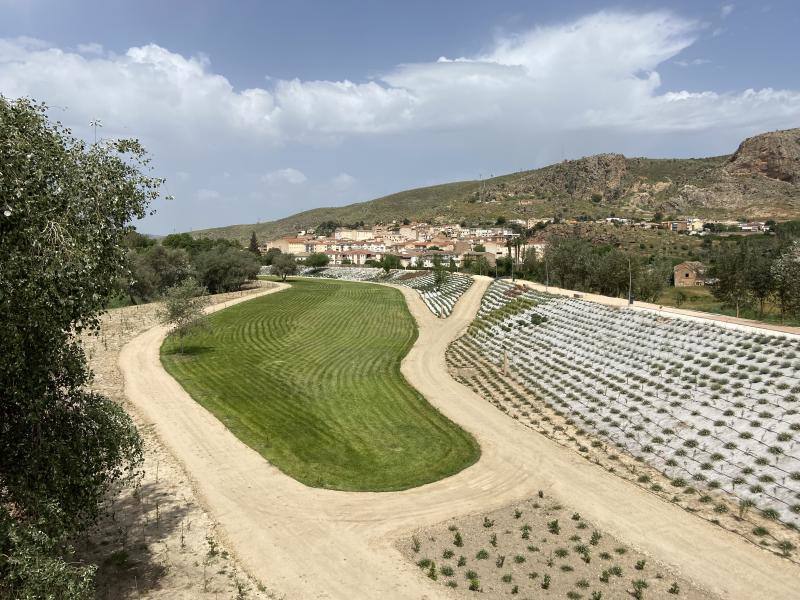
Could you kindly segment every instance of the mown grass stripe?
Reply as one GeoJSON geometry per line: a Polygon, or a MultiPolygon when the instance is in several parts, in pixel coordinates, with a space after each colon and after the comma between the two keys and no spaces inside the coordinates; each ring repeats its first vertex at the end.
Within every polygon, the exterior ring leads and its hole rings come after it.
{"type": "Polygon", "coordinates": [[[417,337],[416,326],[399,291],[390,288],[328,280],[303,280],[293,283],[291,289],[237,305],[210,316],[208,330],[196,332],[185,340],[185,355],[177,354],[177,341],[170,336],[162,347],[162,363],[197,401],[218,417],[231,431],[283,471],[308,485],[347,490],[384,491],[404,489],[427,483],[455,473],[473,463],[480,456],[476,440],[438,412],[405,381],[398,367],[417,337]]]}

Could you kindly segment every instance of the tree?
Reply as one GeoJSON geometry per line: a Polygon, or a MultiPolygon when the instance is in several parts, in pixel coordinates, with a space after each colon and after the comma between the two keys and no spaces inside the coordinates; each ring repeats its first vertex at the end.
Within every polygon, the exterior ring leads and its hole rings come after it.
{"type": "Polygon", "coordinates": [[[797,240],[775,260],[771,268],[774,283],[775,295],[781,309],[782,319],[788,314],[796,318],[800,317],[800,240],[797,240]]]}
{"type": "Polygon", "coordinates": [[[766,301],[774,293],[775,283],[771,267],[773,263],[774,258],[771,246],[763,244],[750,244],[746,240],[743,244],[746,260],[744,266],[744,274],[749,294],[752,298],[758,302],[758,317],[762,318],[764,314],[764,306],[766,301]]]}
{"type": "Polygon", "coordinates": [[[329,263],[329,258],[327,254],[321,253],[311,253],[307,258],[305,262],[306,266],[313,268],[321,268],[326,267],[329,263]]]}
{"type": "Polygon", "coordinates": [[[249,252],[233,248],[217,247],[195,255],[194,263],[195,271],[199,282],[212,294],[238,290],[247,281],[256,279],[260,268],[259,260],[249,252]]]}
{"type": "Polygon", "coordinates": [[[173,332],[178,336],[180,344],[180,354],[184,352],[184,337],[204,324],[204,310],[207,304],[206,290],[193,278],[188,278],[180,283],[170,288],[166,291],[159,316],[163,323],[170,326],[173,332]]]}
{"type": "Polygon", "coordinates": [[[534,248],[530,248],[525,251],[520,269],[523,277],[530,278],[537,274],[539,267],[539,262],[537,259],[537,252],[534,248]]]}
{"type": "Polygon", "coordinates": [[[156,245],[141,251],[132,251],[127,254],[127,262],[129,275],[122,279],[121,287],[129,296],[132,303],[140,301],[149,301],[160,295],[168,288],[180,282],[192,272],[188,253],[180,248],[172,248],[156,245]]]}
{"type": "Polygon", "coordinates": [[[274,248],[268,248],[267,252],[262,256],[262,264],[267,266],[271,265],[275,257],[281,254],[281,249],[272,247],[274,248]]]}
{"type": "Polygon", "coordinates": [[[672,262],[665,260],[651,262],[650,264],[641,265],[634,273],[634,287],[636,297],[644,301],[651,302],[657,302],[663,291],[669,284],[673,271],[672,262]]]}
{"type": "Polygon", "coordinates": [[[248,250],[255,255],[260,256],[260,252],[256,235],[255,231],[252,231],[249,243],[248,250]]]}
{"type": "Polygon", "coordinates": [[[605,251],[596,258],[595,263],[595,267],[593,271],[592,284],[601,294],[616,297],[621,296],[623,292],[627,293],[629,282],[629,257],[622,252],[614,248],[605,248],[605,251]]]}
{"type": "Polygon", "coordinates": [[[393,269],[401,269],[401,262],[399,257],[395,255],[387,254],[381,258],[380,265],[387,274],[393,269]]]}
{"type": "Polygon", "coordinates": [[[471,265],[472,272],[479,275],[487,275],[489,271],[490,266],[485,256],[480,255],[479,254],[471,265]]]}
{"type": "Polygon", "coordinates": [[[486,251],[485,245],[481,244],[477,244],[473,247],[473,251],[477,253],[482,253],[486,251]]]}
{"type": "Polygon", "coordinates": [[[90,526],[100,512],[100,502],[113,483],[133,475],[141,459],[142,443],[131,420],[117,403],[87,389],[90,374],[78,335],[97,332],[101,312],[125,263],[124,236],[131,231],[130,220],[144,218],[149,203],[158,197],[161,180],[143,175],[149,159],[136,140],[112,140],[91,145],[76,139],[59,124],[48,121],[46,106],[27,99],[10,101],[0,96],[0,303],[0,513],[0,598],[93,598],[93,567],[71,560],[70,540],[90,526]]]}
{"type": "Polygon", "coordinates": [[[742,245],[729,243],[722,246],[715,255],[714,264],[710,270],[710,276],[717,280],[711,291],[715,297],[727,305],[735,308],[736,316],[739,317],[741,308],[748,306],[751,298],[747,278],[747,258],[746,251],[742,245]]]}
{"type": "Polygon", "coordinates": [[[434,285],[436,289],[440,289],[447,279],[447,273],[443,265],[440,255],[434,255],[432,260],[434,277],[434,285]]]}
{"type": "Polygon", "coordinates": [[[273,273],[281,277],[284,282],[288,276],[297,273],[297,265],[293,254],[279,254],[273,259],[272,266],[273,273]]]}

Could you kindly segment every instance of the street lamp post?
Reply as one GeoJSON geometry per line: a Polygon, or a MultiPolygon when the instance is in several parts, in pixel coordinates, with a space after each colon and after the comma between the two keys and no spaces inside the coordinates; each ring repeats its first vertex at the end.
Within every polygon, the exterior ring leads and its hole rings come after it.
{"type": "Polygon", "coordinates": [[[97,128],[99,127],[103,127],[102,121],[99,119],[94,119],[89,122],[90,127],[93,127],[94,133],[94,142],[96,145],[97,141],[97,128]]]}

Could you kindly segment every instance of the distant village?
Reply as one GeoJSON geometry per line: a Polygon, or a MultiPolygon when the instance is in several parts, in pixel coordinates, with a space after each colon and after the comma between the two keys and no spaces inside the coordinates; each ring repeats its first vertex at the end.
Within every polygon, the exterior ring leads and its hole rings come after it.
{"type": "MultiPolygon", "coordinates": [[[[483,257],[493,268],[497,259],[508,256],[519,262],[529,251],[535,250],[540,256],[547,244],[542,232],[554,219],[514,219],[493,227],[471,227],[456,223],[439,225],[424,222],[376,224],[370,228],[337,227],[331,235],[317,235],[314,229],[299,231],[296,235],[278,238],[259,245],[263,253],[272,248],[291,254],[300,262],[312,254],[325,254],[332,266],[348,265],[365,266],[381,261],[384,255],[398,256],[402,268],[431,268],[437,256],[441,264],[459,267],[483,257]]],[[[662,229],[689,235],[706,235],[710,233],[755,233],[769,230],[768,222],[711,221],[691,217],[665,221],[639,221],[616,217],[608,217],[600,221],[627,227],[646,229],[662,229]]],[[[561,223],[574,224],[585,221],[565,220],[561,223]]]]}

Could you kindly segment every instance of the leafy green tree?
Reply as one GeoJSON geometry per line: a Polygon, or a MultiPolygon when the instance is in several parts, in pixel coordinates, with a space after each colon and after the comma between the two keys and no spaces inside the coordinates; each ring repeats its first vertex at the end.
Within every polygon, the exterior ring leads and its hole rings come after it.
{"type": "Polygon", "coordinates": [[[324,253],[312,253],[307,257],[305,262],[306,266],[313,268],[321,268],[326,267],[329,263],[329,257],[324,253]]]}
{"type": "Polygon", "coordinates": [[[498,257],[496,260],[496,271],[499,276],[507,276],[511,274],[512,264],[512,259],[505,257],[498,257]]]}
{"type": "Polygon", "coordinates": [[[792,243],[775,261],[771,268],[776,298],[780,307],[783,319],[787,314],[800,319],[800,239],[792,243]]]}
{"type": "Polygon", "coordinates": [[[288,276],[297,273],[297,266],[294,255],[290,254],[278,254],[273,260],[272,265],[273,273],[281,277],[284,282],[288,276]]]}
{"type": "Polygon", "coordinates": [[[260,264],[257,258],[250,252],[229,247],[217,247],[195,255],[194,268],[198,280],[211,294],[238,290],[245,282],[256,279],[260,268],[260,264]]]}
{"type": "Polygon", "coordinates": [[[237,240],[201,238],[194,238],[190,233],[182,233],[178,234],[170,234],[161,240],[162,245],[169,248],[180,248],[185,250],[192,255],[219,247],[226,248],[241,248],[241,244],[237,240]]]}
{"type": "Polygon", "coordinates": [[[751,296],[747,277],[748,269],[747,262],[748,258],[746,248],[742,245],[732,243],[722,244],[715,256],[713,265],[709,273],[716,281],[712,288],[712,292],[715,297],[727,305],[735,308],[736,316],[739,317],[741,309],[751,305],[751,296]]]}
{"type": "Polygon", "coordinates": [[[744,265],[744,276],[747,283],[748,291],[751,298],[758,303],[758,318],[763,318],[765,303],[775,290],[775,283],[772,270],[772,264],[775,259],[773,245],[761,244],[753,244],[746,241],[742,244],[746,259],[744,265]]]}
{"type": "Polygon", "coordinates": [[[486,251],[485,245],[481,244],[476,244],[473,248],[473,252],[481,253],[486,251]]]}
{"type": "Polygon", "coordinates": [[[550,279],[557,281],[559,286],[567,289],[588,290],[595,267],[595,255],[592,250],[591,244],[586,240],[573,238],[553,238],[549,242],[545,252],[545,257],[549,266],[550,279]]]}
{"type": "Polygon", "coordinates": [[[255,231],[252,231],[249,243],[248,250],[257,256],[261,254],[259,249],[258,242],[255,231]]]}
{"type": "Polygon", "coordinates": [[[192,270],[187,252],[179,248],[169,248],[158,244],[140,251],[132,251],[128,253],[127,260],[129,275],[122,279],[122,287],[129,296],[132,303],[136,303],[140,301],[149,301],[163,294],[166,289],[177,284],[189,275],[192,270]]]}
{"type": "Polygon", "coordinates": [[[382,258],[380,265],[387,274],[393,269],[401,269],[401,261],[399,256],[389,254],[385,254],[382,258]]]}
{"type": "Polygon", "coordinates": [[[489,263],[485,256],[480,255],[475,258],[471,265],[471,269],[474,274],[483,275],[488,275],[490,267],[489,263]]]}
{"type": "Polygon", "coordinates": [[[669,285],[670,279],[673,273],[673,267],[670,261],[666,260],[662,260],[639,266],[634,272],[634,283],[635,297],[647,302],[657,302],[665,287],[669,285]]]}
{"type": "Polygon", "coordinates": [[[269,248],[262,256],[262,264],[267,266],[271,265],[275,257],[281,254],[281,249],[272,247],[274,248],[269,248]]]}
{"type": "Polygon", "coordinates": [[[144,217],[149,203],[158,196],[161,180],[143,175],[148,159],[136,140],[115,140],[89,145],[72,137],[68,130],[48,120],[46,106],[24,99],[10,101],[0,96],[0,338],[0,547],[0,598],[92,598],[93,567],[71,559],[70,540],[88,527],[99,514],[101,500],[114,482],[131,475],[141,458],[142,445],[133,423],[118,404],[87,389],[90,375],[78,335],[99,329],[99,316],[124,265],[124,236],[131,231],[130,220],[144,217]]]}
{"type": "Polygon", "coordinates": [[[333,235],[335,231],[340,225],[338,222],[330,220],[320,223],[315,229],[315,234],[319,236],[329,237],[333,235]]]}
{"type": "Polygon", "coordinates": [[[187,278],[166,291],[159,316],[162,322],[171,327],[172,331],[179,337],[181,355],[184,349],[184,337],[204,325],[204,310],[208,302],[206,291],[194,278],[187,278]]]}
{"type": "Polygon", "coordinates": [[[437,254],[433,257],[432,261],[434,278],[434,284],[435,288],[440,289],[444,284],[447,280],[448,275],[444,266],[442,262],[441,256],[437,254]]]}
{"type": "MultiPolygon", "coordinates": [[[[592,285],[600,294],[617,297],[627,293],[629,282],[629,256],[614,248],[606,248],[604,252],[595,259],[595,266],[592,275],[592,285]]],[[[634,265],[630,264],[632,270],[634,265]]]]}
{"type": "Polygon", "coordinates": [[[538,272],[539,264],[537,257],[537,252],[534,248],[530,248],[524,252],[522,261],[519,267],[521,276],[525,278],[532,278],[536,276],[538,272]]]}

